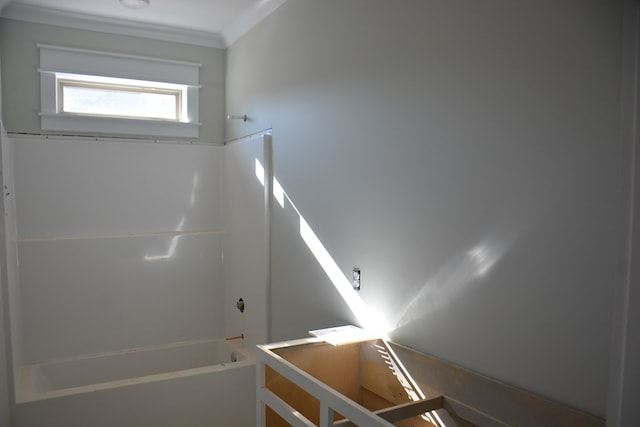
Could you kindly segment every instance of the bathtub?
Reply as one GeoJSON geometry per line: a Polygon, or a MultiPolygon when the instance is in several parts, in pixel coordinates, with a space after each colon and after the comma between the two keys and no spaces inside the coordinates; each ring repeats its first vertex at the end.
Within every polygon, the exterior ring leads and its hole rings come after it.
{"type": "Polygon", "coordinates": [[[17,427],[164,427],[184,427],[251,426],[255,424],[255,355],[239,340],[210,339],[131,349],[114,352],[23,365],[16,393],[15,423],[17,427]]]}

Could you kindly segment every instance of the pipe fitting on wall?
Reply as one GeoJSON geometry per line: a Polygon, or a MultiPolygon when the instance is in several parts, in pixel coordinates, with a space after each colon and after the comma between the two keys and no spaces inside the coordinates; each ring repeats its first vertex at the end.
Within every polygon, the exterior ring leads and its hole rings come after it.
{"type": "Polygon", "coordinates": [[[243,122],[247,122],[249,119],[247,115],[245,114],[243,115],[227,115],[227,120],[242,120],[243,122]]]}

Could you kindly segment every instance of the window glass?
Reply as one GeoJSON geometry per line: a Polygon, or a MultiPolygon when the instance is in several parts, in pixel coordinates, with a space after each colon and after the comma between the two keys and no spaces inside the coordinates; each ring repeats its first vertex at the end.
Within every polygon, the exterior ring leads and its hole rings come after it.
{"type": "Polygon", "coordinates": [[[149,87],[115,85],[65,80],[59,80],[60,113],[68,113],[120,117],[154,119],[179,121],[182,102],[181,90],[164,89],[149,87]]]}

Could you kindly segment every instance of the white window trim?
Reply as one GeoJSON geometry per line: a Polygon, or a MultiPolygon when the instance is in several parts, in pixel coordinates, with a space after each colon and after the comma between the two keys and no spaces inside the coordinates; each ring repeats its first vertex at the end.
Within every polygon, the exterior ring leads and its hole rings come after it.
{"type": "Polygon", "coordinates": [[[56,74],[58,87],[58,114],[71,114],[85,116],[103,116],[129,118],[127,115],[95,113],[66,110],[65,92],[65,88],[78,88],[102,90],[112,90],[118,92],[124,92],[158,94],[167,95],[172,96],[174,101],[173,108],[173,117],[160,117],[135,115],[131,118],[141,119],[162,120],[177,122],[188,122],[187,111],[185,103],[187,99],[186,86],[156,82],[148,82],[136,80],[120,79],[80,75],[62,74],[56,74]]]}
{"type": "Polygon", "coordinates": [[[41,110],[41,129],[46,130],[98,134],[109,134],[179,138],[198,138],[200,125],[199,118],[199,73],[201,64],[186,62],[65,47],[38,44],[40,52],[41,110]],[[180,84],[187,86],[187,121],[168,122],[135,118],[122,118],[66,115],[59,113],[57,99],[57,74],[73,74],[92,75],[180,84]]]}

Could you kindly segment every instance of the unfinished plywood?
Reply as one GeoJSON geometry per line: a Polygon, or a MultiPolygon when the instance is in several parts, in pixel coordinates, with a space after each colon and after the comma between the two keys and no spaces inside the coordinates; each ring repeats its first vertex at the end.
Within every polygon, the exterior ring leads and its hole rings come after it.
{"type": "Polygon", "coordinates": [[[375,411],[382,409],[387,408],[394,405],[394,403],[363,387],[361,390],[361,399],[360,403],[365,407],[370,410],[375,411]]]}
{"type": "MultiPolygon", "coordinates": [[[[337,347],[324,344],[279,349],[276,353],[299,368],[308,373],[350,399],[360,401],[359,370],[359,344],[354,344],[337,347]]],[[[267,367],[265,381],[265,386],[314,423],[318,425],[320,405],[317,399],[276,372],[267,367]]],[[[288,426],[280,417],[276,417],[274,411],[267,411],[267,426],[272,427],[288,426]]],[[[338,413],[336,419],[342,418],[338,413]]]]}
{"type": "Polygon", "coordinates": [[[433,357],[393,343],[388,344],[421,388],[431,393],[444,395],[450,398],[448,402],[453,402],[446,407],[449,412],[474,422],[473,417],[484,420],[482,425],[519,426],[524,427],[605,427],[605,420],[570,407],[544,398],[433,357]]]}
{"type": "MultiPolygon", "coordinates": [[[[311,395],[287,379],[271,369],[267,367],[265,383],[266,387],[298,411],[308,419],[317,424],[319,419],[319,401],[311,395]]],[[[290,425],[286,421],[277,415],[274,411],[267,409],[266,417],[267,419],[267,426],[274,427],[287,427],[290,425]]]]}
{"type": "Polygon", "coordinates": [[[360,344],[352,344],[340,346],[334,346],[325,344],[296,347],[279,350],[275,352],[291,363],[352,400],[359,400],[359,377],[360,367],[359,360],[360,344]]]}
{"type": "Polygon", "coordinates": [[[393,404],[397,404],[411,401],[404,385],[399,381],[398,377],[390,367],[364,358],[361,362],[361,368],[360,383],[361,387],[393,404]]]}
{"type": "MultiPolygon", "coordinates": [[[[422,393],[414,387],[406,372],[397,363],[389,352],[389,348],[380,340],[361,343],[360,364],[360,382],[363,406],[371,410],[378,411],[382,409],[399,406],[422,399],[422,393]]],[[[395,421],[397,426],[405,427],[434,426],[429,420],[421,415],[395,421]]]]}
{"type": "MultiPolygon", "coordinates": [[[[411,402],[406,383],[399,380],[402,376],[396,371],[396,367],[389,361],[389,356],[383,343],[379,341],[368,342],[335,346],[324,344],[307,345],[298,347],[288,347],[276,350],[275,353],[320,381],[371,411],[381,410],[398,404],[411,402]]],[[[273,370],[267,367],[265,371],[265,386],[310,421],[317,425],[319,421],[320,402],[304,390],[273,370]]],[[[399,427],[434,427],[429,421],[418,417],[412,417],[406,420],[398,420],[395,425],[399,427]]],[[[267,427],[278,427],[290,425],[273,411],[266,410],[267,427]]],[[[342,419],[342,415],[336,414],[334,418],[337,422],[342,419]]]]}
{"type": "Polygon", "coordinates": [[[404,347],[377,340],[335,347],[315,341],[301,340],[299,345],[289,341],[279,349],[275,343],[264,349],[265,379],[263,392],[258,391],[259,401],[274,405],[283,417],[290,417],[286,420],[266,410],[267,427],[304,426],[329,426],[352,427],[355,423],[337,416],[333,417],[331,408],[339,408],[363,426],[429,427],[445,425],[449,427],[605,427],[604,420],[559,403],[550,401],[533,394],[404,347]],[[282,376],[289,375],[317,396],[322,396],[320,400],[282,376]],[[268,367],[271,358],[282,375],[268,367]],[[294,413],[305,417],[302,421],[288,415],[294,413]],[[275,402],[271,391],[286,404],[275,402]]]}
{"type": "MultiPolygon", "coordinates": [[[[360,403],[366,408],[376,413],[380,413],[385,409],[398,406],[398,404],[385,399],[363,387],[361,393],[362,400],[360,403]]],[[[418,415],[413,417],[407,417],[393,422],[398,427],[439,427],[418,415]]]]}

